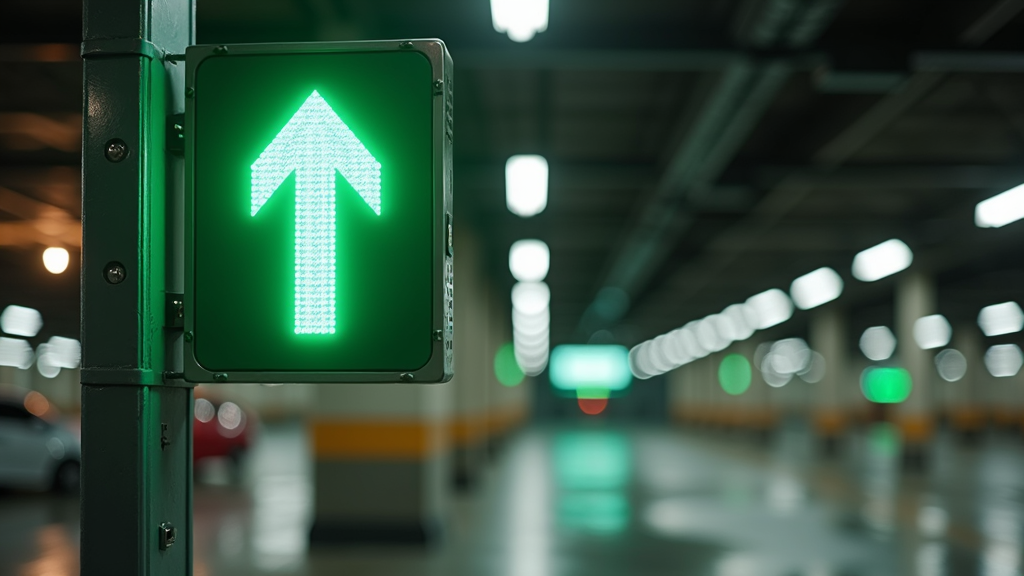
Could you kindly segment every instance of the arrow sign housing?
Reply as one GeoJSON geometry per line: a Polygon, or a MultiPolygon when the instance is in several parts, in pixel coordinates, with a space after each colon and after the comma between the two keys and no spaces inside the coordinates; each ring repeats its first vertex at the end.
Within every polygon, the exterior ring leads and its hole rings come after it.
{"type": "Polygon", "coordinates": [[[286,178],[295,172],[295,334],[333,334],[336,330],[336,205],[335,172],[340,172],[378,217],[381,212],[381,165],[319,93],[315,89],[251,166],[251,216],[255,217],[286,178]]]}
{"type": "MultiPolygon", "coordinates": [[[[184,300],[183,375],[188,382],[307,383],[442,382],[451,378],[453,366],[453,106],[452,61],[443,43],[437,39],[188,46],[185,51],[184,192],[184,300]]],[[[174,288],[159,275],[175,263],[153,260],[152,286],[174,288]]],[[[172,199],[154,195],[146,209],[157,211],[173,207],[172,199]]],[[[165,306],[166,294],[154,291],[154,306],[165,306]]],[[[153,373],[168,371],[154,360],[153,373]]],[[[164,180],[156,162],[153,177],[164,180]]],[[[163,228],[145,232],[164,236],[163,228]]]]}

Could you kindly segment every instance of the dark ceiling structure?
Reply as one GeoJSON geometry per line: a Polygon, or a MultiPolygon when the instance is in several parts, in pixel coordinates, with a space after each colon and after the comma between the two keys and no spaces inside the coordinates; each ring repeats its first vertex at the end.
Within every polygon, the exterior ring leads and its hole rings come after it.
{"type": "MultiPolygon", "coordinates": [[[[862,318],[891,315],[892,280],[861,284],[849,274],[854,254],[889,238],[901,238],[938,283],[939,309],[951,319],[973,319],[981,306],[1019,297],[1024,289],[1024,225],[982,230],[973,223],[975,203],[1024,182],[1024,0],[550,0],[550,26],[528,43],[516,44],[492,28],[488,0],[251,0],[198,0],[198,42],[217,43],[435,37],[445,39],[456,65],[456,223],[479,236],[497,294],[507,294],[514,282],[507,268],[509,245],[522,238],[540,238],[551,247],[552,344],[590,341],[595,335],[630,346],[771,288],[787,289],[794,278],[822,266],[832,266],[847,280],[843,300],[862,318]],[[504,164],[509,155],[544,154],[550,165],[549,203],[544,213],[524,220],[504,207],[504,164]]],[[[80,238],[81,4],[62,0],[5,0],[0,15],[0,305],[15,303],[42,309],[50,333],[77,334],[80,238]],[[72,267],[60,277],[44,272],[39,255],[52,244],[72,251],[72,267]]],[[[780,330],[801,330],[801,315],[780,330]]]]}

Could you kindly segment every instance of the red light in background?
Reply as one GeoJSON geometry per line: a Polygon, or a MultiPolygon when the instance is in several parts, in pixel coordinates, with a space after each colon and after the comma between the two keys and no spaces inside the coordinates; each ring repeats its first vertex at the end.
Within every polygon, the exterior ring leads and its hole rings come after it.
{"type": "Polygon", "coordinates": [[[578,398],[578,404],[582,412],[589,415],[596,415],[602,413],[608,405],[608,398],[578,398]]]}

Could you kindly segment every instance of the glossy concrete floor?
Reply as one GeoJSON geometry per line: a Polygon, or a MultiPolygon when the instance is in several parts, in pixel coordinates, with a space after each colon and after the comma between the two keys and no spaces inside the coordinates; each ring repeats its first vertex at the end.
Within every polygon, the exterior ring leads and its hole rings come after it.
{"type": "MultiPolygon", "coordinates": [[[[297,424],[268,426],[238,485],[230,482],[228,470],[215,464],[202,470],[195,491],[196,576],[284,574],[386,576],[644,576],[648,575],[737,576],[1009,576],[1021,574],[1024,533],[1024,441],[1015,436],[991,433],[972,447],[945,436],[937,440],[930,469],[925,474],[901,469],[898,440],[891,429],[880,425],[849,438],[840,457],[821,458],[808,434],[795,424],[781,430],[770,442],[662,428],[623,428],[595,423],[587,426],[532,428],[512,439],[471,494],[456,497],[445,542],[430,548],[374,546],[310,550],[305,539],[311,515],[310,470],[302,428],[297,424]]],[[[48,494],[0,493],[0,575],[57,576],[77,574],[77,501],[48,494]]]]}

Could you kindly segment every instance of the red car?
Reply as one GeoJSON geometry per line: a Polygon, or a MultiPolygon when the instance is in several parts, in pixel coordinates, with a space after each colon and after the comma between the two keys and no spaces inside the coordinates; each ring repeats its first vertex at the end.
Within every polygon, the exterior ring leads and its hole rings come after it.
{"type": "Polygon", "coordinates": [[[237,466],[255,438],[256,418],[236,403],[229,401],[220,401],[214,398],[198,397],[195,399],[193,429],[194,438],[193,447],[193,462],[212,457],[227,457],[237,466]]]}

